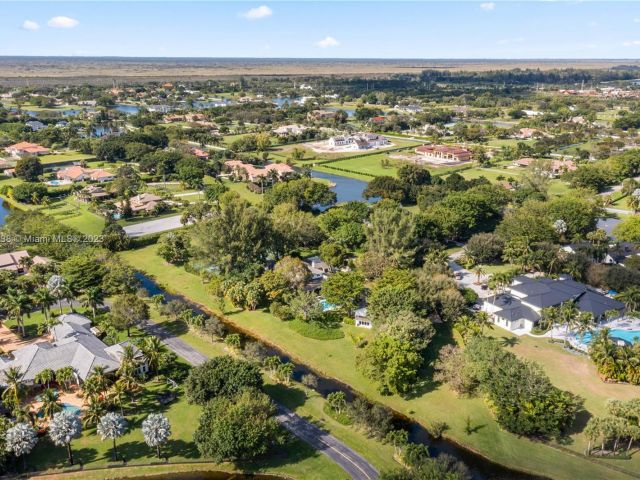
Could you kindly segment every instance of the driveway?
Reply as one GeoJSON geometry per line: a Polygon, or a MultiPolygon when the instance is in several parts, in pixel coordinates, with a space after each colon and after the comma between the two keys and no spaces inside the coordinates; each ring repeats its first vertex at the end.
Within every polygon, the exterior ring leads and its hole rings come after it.
{"type": "Polygon", "coordinates": [[[461,266],[456,261],[465,253],[461,250],[450,255],[448,264],[452,271],[461,273],[461,278],[457,282],[459,286],[471,289],[481,298],[487,298],[492,293],[488,290],[483,290],[479,285],[488,281],[489,277],[487,274],[480,277],[480,284],[475,284],[478,280],[477,275],[461,266]]]}
{"type": "MultiPolygon", "coordinates": [[[[374,480],[378,478],[378,472],[367,460],[334,437],[300,416],[292,412],[283,406],[278,405],[277,419],[285,428],[317,450],[329,457],[349,474],[355,480],[374,480]]],[[[146,332],[159,338],[172,351],[192,365],[200,365],[206,361],[207,357],[157,324],[148,321],[142,328],[146,332]]]]}
{"type": "Polygon", "coordinates": [[[124,230],[129,237],[137,237],[172,230],[183,227],[181,221],[181,215],[174,215],[176,216],[167,217],[159,219],[142,222],[131,225],[125,226],[124,230]]]}

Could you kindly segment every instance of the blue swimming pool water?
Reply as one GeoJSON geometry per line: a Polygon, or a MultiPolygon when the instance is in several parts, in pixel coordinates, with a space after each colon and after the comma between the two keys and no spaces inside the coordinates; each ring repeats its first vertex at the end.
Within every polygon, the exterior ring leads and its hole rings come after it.
{"type": "Polygon", "coordinates": [[[79,415],[81,414],[81,410],[79,407],[69,404],[63,403],[62,406],[64,411],[66,411],[79,415]]]}
{"type": "MultiPolygon", "coordinates": [[[[618,338],[626,341],[630,343],[634,343],[635,339],[640,342],[640,331],[636,330],[630,330],[610,329],[610,336],[613,338],[618,338]]],[[[586,333],[581,337],[581,341],[584,345],[589,344],[592,338],[592,333],[586,333]]]]}
{"type": "Polygon", "coordinates": [[[319,302],[324,312],[336,309],[338,307],[335,305],[330,303],[325,299],[323,299],[319,302]]]}

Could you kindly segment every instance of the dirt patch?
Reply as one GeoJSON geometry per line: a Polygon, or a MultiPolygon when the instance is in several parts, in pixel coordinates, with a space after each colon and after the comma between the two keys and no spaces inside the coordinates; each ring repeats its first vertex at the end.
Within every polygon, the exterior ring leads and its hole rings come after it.
{"type": "Polygon", "coordinates": [[[9,353],[19,348],[22,348],[35,343],[45,341],[45,337],[39,337],[27,339],[23,339],[13,332],[8,327],[4,326],[0,326],[0,349],[4,354],[9,353]]]}

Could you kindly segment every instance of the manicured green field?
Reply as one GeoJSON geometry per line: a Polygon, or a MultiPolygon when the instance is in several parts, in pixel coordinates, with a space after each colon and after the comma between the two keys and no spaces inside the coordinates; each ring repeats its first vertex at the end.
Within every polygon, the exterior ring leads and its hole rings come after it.
{"type": "Polygon", "coordinates": [[[95,158],[95,156],[93,155],[70,151],[71,152],[64,152],[46,155],[39,157],[40,160],[43,165],[55,164],[69,162],[67,163],[78,162],[83,160],[87,161],[95,158]]]}
{"type": "MultiPolygon", "coordinates": [[[[322,373],[345,382],[371,399],[384,403],[424,424],[437,420],[446,422],[449,426],[446,435],[496,461],[505,465],[558,479],[590,478],[597,479],[631,478],[633,474],[627,474],[606,467],[609,460],[586,459],[581,456],[586,441],[581,433],[574,433],[563,447],[572,450],[570,455],[553,445],[536,442],[508,433],[498,427],[484,401],[479,398],[459,398],[444,386],[427,383],[419,386],[417,396],[405,400],[397,396],[381,396],[373,384],[366,379],[356,369],[356,359],[357,349],[349,335],[342,339],[323,341],[310,339],[293,332],[270,314],[260,311],[251,312],[242,311],[226,315],[230,321],[288,352],[296,360],[305,363],[322,373]],[[466,418],[479,428],[472,435],[465,434],[466,418]]],[[[206,292],[206,287],[198,276],[187,273],[184,269],[168,265],[155,254],[156,246],[150,246],[139,250],[122,253],[122,257],[135,267],[155,277],[159,283],[173,292],[180,293],[214,311],[214,302],[206,292]]],[[[568,383],[576,375],[575,369],[570,367],[573,355],[562,352],[566,368],[557,371],[568,383]]],[[[636,455],[630,462],[612,461],[618,467],[633,473],[640,466],[640,456],[636,455]]],[[[446,331],[440,329],[439,342],[447,341],[446,331]]],[[[539,340],[538,347],[546,345],[546,340],[539,340]]]]}

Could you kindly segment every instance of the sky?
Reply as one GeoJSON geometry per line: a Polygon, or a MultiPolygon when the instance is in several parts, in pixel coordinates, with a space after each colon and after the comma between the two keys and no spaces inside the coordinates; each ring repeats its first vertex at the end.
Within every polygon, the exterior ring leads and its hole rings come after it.
{"type": "Polygon", "coordinates": [[[587,58],[640,58],[640,3],[603,1],[451,1],[431,2],[368,1],[228,2],[145,1],[139,2],[91,1],[8,2],[0,0],[0,56],[79,56],[338,58],[500,59],[587,58]]]}

